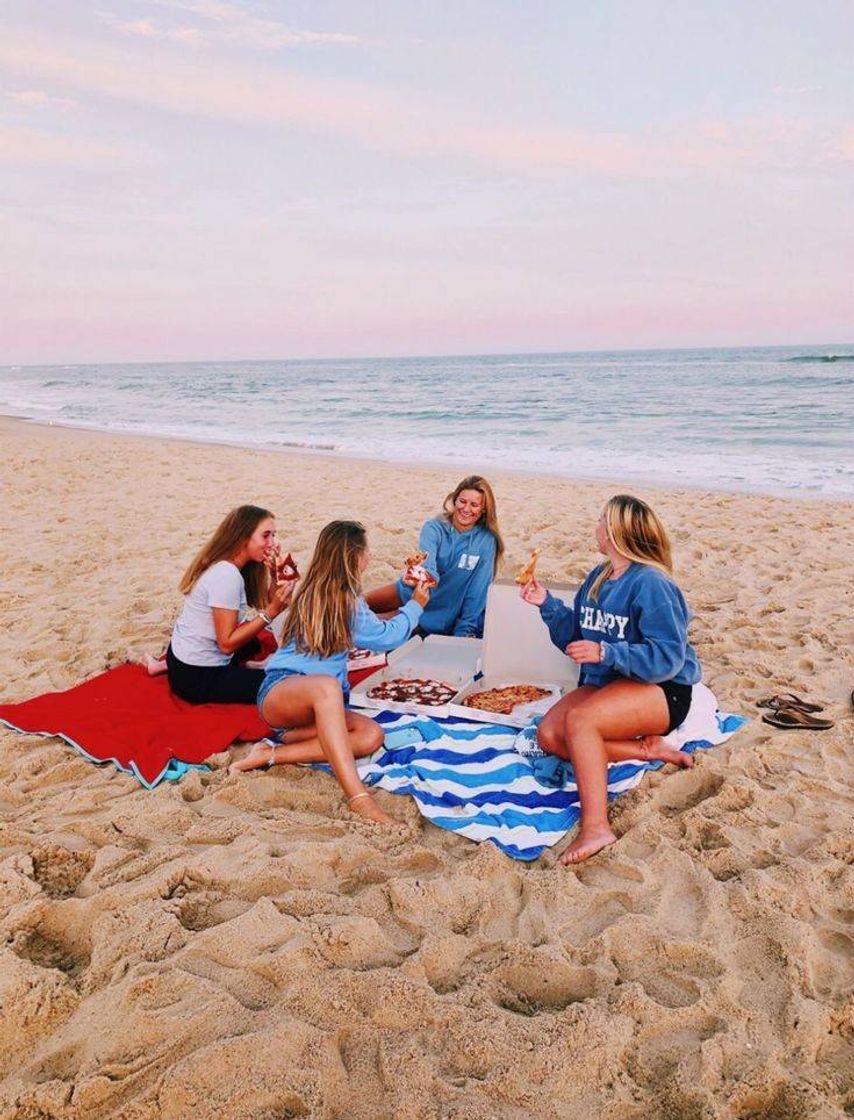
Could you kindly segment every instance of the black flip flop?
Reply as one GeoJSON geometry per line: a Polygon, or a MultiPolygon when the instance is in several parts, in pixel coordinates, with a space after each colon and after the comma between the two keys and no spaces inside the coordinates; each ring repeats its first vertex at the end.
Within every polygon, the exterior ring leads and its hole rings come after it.
{"type": "Polygon", "coordinates": [[[802,699],[792,693],[784,693],[757,701],[757,707],[778,710],[785,708],[794,709],[809,713],[823,711],[823,705],[816,704],[802,699]]]}
{"type": "Polygon", "coordinates": [[[790,707],[788,708],[781,708],[772,713],[762,717],[763,721],[772,726],[784,729],[825,730],[834,727],[834,722],[826,719],[818,719],[797,708],[790,707]]]}

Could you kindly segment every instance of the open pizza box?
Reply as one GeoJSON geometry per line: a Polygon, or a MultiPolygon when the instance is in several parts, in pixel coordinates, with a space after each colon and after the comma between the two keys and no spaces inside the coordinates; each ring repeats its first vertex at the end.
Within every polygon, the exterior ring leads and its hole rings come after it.
{"type": "Polygon", "coordinates": [[[450,636],[430,635],[423,640],[416,636],[389,654],[386,668],[371,674],[357,685],[351,693],[349,703],[354,707],[395,711],[439,717],[447,716],[449,703],[437,705],[420,704],[414,701],[396,701],[371,697],[368,692],[384,682],[402,678],[411,678],[443,682],[460,691],[473,680],[480,668],[482,643],[479,639],[450,636]]]}
{"type": "MultiPolygon", "coordinates": [[[[521,728],[527,725],[532,717],[543,714],[566,693],[577,687],[579,668],[565,653],[552,644],[547,627],[540,617],[539,609],[521,600],[519,585],[507,580],[493,582],[488,592],[482,654],[482,677],[467,683],[449,705],[449,714],[458,718],[521,728]],[[517,705],[510,714],[494,713],[466,706],[461,702],[471,694],[505,686],[523,684],[548,689],[551,695],[533,703],[517,705]]],[[[550,593],[571,607],[577,588],[568,584],[549,584],[550,593]]]]}

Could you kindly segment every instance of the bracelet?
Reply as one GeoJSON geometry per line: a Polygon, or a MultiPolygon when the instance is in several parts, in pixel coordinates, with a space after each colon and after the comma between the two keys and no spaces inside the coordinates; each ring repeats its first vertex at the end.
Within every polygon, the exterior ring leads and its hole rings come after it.
{"type": "Polygon", "coordinates": [[[264,621],[266,627],[272,626],[272,620],[266,611],[262,610],[258,612],[258,617],[264,621]]]}
{"type": "Polygon", "coordinates": [[[601,642],[599,645],[599,662],[600,664],[604,662],[604,652],[605,642],[601,642]]]}

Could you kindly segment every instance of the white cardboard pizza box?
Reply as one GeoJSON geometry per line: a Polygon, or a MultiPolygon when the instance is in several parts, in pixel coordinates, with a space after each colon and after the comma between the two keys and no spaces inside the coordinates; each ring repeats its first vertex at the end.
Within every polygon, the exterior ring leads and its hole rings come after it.
{"type": "MultiPolygon", "coordinates": [[[[449,704],[449,714],[468,720],[519,727],[526,727],[532,715],[542,714],[563,695],[577,687],[579,668],[565,653],[552,644],[547,627],[540,616],[539,610],[521,599],[519,585],[507,580],[499,580],[491,585],[487,599],[482,658],[482,677],[467,684],[449,704]],[[512,684],[529,684],[550,689],[552,696],[536,703],[517,707],[511,715],[488,712],[464,706],[461,701],[469,694],[512,684]]],[[[552,584],[548,586],[552,595],[571,607],[577,588],[567,584],[552,584]]]]}
{"type": "Polygon", "coordinates": [[[387,668],[370,675],[359,683],[350,695],[350,706],[433,716],[444,716],[448,714],[448,704],[431,706],[410,702],[398,702],[371,698],[367,692],[379,683],[398,678],[418,678],[442,681],[461,689],[475,677],[480,667],[482,642],[478,639],[436,635],[430,635],[425,640],[415,636],[389,655],[387,668]]]}

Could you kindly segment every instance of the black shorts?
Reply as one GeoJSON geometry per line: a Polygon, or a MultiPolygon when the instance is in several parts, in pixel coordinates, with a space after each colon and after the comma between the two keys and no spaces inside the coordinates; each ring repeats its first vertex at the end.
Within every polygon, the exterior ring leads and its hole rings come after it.
{"type": "Polygon", "coordinates": [[[668,734],[683,723],[691,706],[692,696],[692,685],[668,681],[657,684],[664,692],[669,714],[669,724],[665,734],[668,734]]]}
{"type": "Polygon", "coordinates": [[[175,656],[170,645],[166,656],[169,682],[171,690],[182,699],[192,704],[211,703],[239,703],[254,704],[265,673],[263,669],[253,669],[231,663],[221,666],[195,666],[184,663],[175,656]]]}

